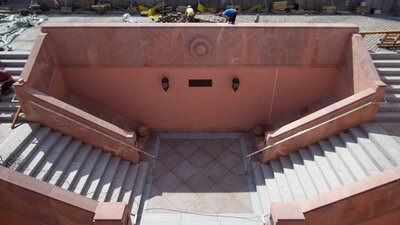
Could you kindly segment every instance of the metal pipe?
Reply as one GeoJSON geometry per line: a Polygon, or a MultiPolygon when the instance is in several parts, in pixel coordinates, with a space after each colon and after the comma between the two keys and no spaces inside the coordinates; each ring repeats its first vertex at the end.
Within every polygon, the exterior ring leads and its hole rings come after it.
{"type": "Polygon", "coordinates": [[[21,111],[21,106],[19,105],[16,113],[14,117],[11,125],[11,129],[14,129],[15,125],[16,122],[18,118],[21,111]]]}
{"type": "Polygon", "coordinates": [[[250,174],[249,173],[250,166],[251,160],[251,156],[247,156],[248,158],[247,164],[246,175],[250,174]]]}

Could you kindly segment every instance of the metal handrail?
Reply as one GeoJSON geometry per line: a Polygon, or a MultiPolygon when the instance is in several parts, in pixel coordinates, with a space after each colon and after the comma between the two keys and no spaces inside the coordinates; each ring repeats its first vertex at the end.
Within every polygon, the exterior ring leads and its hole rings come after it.
{"type": "Polygon", "coordinates": [[[400,33],[400,30],[379,30],[375,31],[361,31],[358,33],[362,35],[362,37],[365,37],[365,35],[370,34],[387,34],[396,33],[400,33]]]}
{"type": "Polygon", "coordinates": [[[250,165],[251,159],[251,157],[256,154],[260,153],[275,146],[287,141],[300,135],[319,127],[333,121],[338,119],[344,116],[363,108],[369,105],[376,104],[380,104],[385,102],[369,102],[365,104],[346,112],[341,114],[340,115],[323,122],[318,124],[314,126],[296,133],[292,135],[277,142],[267,146],[254,152],[249,154],[246,156],[248,159],[246,173],[247,175],[249,172],[250,165]]]}
{"type": "Polygon", "coordinates": [[[30,101],[28,102],[38,107],[54,114],[77,124],[83,126],[88,129],[102,135],[115,141],[121,144],[133,149],[146,155],[150,157],[150,162],[152,171],[152,175],[154,175],[154,171],[153,164],[152,160],[156,158],[155,156],[136,147],[127,143],[117,139],[105,133],[87,125],[73,119],[69,117],[55,111],[37,103],[32,101],[30,101]]]}

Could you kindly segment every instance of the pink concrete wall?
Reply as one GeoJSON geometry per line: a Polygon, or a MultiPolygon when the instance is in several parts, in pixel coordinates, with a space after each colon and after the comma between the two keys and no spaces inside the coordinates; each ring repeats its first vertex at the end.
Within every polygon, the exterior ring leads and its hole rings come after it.
{"type": "Polygon", "coordinates": [[[287,23],[283,24],[240,24],[233,26],[225,24],[47,24],[42,27],[42,31],[52,37],[59,61],[62,66],[137,66],[141,67],[156,66],[186,66],[190,65],[213,66],[247,65],[282,66],[319,66],[323,65],[334,66],[341,64],[344,52],[348,51],[346,44],[350,35],[358,32],[358,27],[350,24],[296,24],[287,23]],[[201,50],[205,50],[206,54],[199,56],[193,53],[199,44],[203,44],[201,50]],[[68,41],[68,45],[64,44],[68,41]]]}
{"type": "Polygon", "coordinates": [[[327,225],[344,224],[342,225],[359,224],[400,224],[400,194],[400,167],[396,167],[391,169],[331,191],[310,199],[297,203],[273,203],[271,207],[271,215],[275,224],[297,224],[318,225],[322,224],[327,225]]]}
{"type": "Polygon", "coordinates": [[[310,103],[332,92],[334,83],[341,80],[341,69],[333,67],[304,67],[300,68],[288,67],[187,67],[183,68],[171,67],[133,68],[97,67],[74,67],[61,69],[68,91],[134,121],[156,130],[206,130],[233,131],[250,129],[256,125],[266,123],[271,115],[271,119],[279,115],[310,103]],[[188,87],[188,79],[212,79],[212,87],[188,87]],[[167,93],[161,88],[161,80],[163,76],[169,77],[170,87],[167,93]],[[241,80],[239,90],[235,93],[232,88],[232,80],[235,76],[241,80]],[[279,72],[274,95],[274,83],[276,72],[279,72]],[[275,98],[271,106],[273,94],[275,98]]]}

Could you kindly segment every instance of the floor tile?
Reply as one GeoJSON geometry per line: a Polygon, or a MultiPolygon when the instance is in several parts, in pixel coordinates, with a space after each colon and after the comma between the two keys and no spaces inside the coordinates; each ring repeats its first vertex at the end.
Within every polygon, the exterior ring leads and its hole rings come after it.
{"type": "Polygon", "coordinates": [[[217,161],[221,163],[223,165],[228,169],[230,169],[234,167],[235,165],[241,161],[242,161],[241,157],[240,157],[228,150],[226,150],[218,156],[217,161]]]}
{"type": "Polygon", "coordinates": [[[218,157],[220,154],[226,150],[226,148],[216,141],[209,141],[206,145],[201,148],[201,150],[214,159],[218,157]]]}
{"type": "Polygon", "coordinates": [[[214,181],[213,181],[209,178],[203,174],[196,174],[185,183],[193,192],[207,192],[210,187],[214,184],[214,181]]]}
{"type": "Polygon", "coordinates": [[[195,175],[196,171],[196,167],[191,164],[188,160],[184,160],[177,166],[172,169],[172,171],[178,178],[184,182],[185,182],[195,175]]]}
{"type": "Polygon", "coordinates": [[[212,161],[212,158],[207,155],[207,154],[202,151],[198,151],[192,155],[188,160],[191,164],[197,168],[205,168],[207,164],[211,161],[212,161]]]}
{"type": "Polygon", "coordinates": [[[217,181],[224,175],[229,171],[217,161],[213,160],[213,161],[209,163],[206,167],[204,171],[206,176],[213,180],[213,181],[217,181]]]}
{"type": "Polygon", "coordinates": [[[175,147],[175,151],[179,153],[182,156],[187,159],[188,158],[196,152],[197,152],[199,148],[189,140],[184,140],[186,141],[182,141],[182,142],[179,146],[175,147]]]}
{"type": "Polygon", "coordinates": [[[153,180],[153,185],[151,186],[155,185],[158,189],[160,191],[163,193],[164,192],[172,192],[176,190],[179,186],[183,184],[171,171],[168,172],[159,178],[155,180],[153,180]]]}
{"type": "Polygon", "coordinates": [[[183,161],[184,159],[182,156],[175,151],[170,151],[170,152],[164,155],[159,157],[158,160],[162,162],[166,168],[171,169],[176,166],[180,164],[179,163],[183,161]]]}

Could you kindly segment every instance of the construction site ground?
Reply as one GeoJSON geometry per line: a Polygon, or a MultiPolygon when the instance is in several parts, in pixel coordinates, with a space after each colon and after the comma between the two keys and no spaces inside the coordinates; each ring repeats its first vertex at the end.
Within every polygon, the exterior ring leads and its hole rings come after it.
{"type": "MultiPolygon", "coordinates": [[[[357,25],[360,27],[360,31],[379,30],[400,30],[400,17],[387,16],[383,15],[375,16],[351,15],[260,15],[259,23],[352,23],[357,25]]],[[[43,24],[56,23],[123,23],[122,18],[123,12],[119,13],[111,13],[106,15],[84,14],[70,14],[66,15],[60,14],[49,14],[39,15],[48,17],[48,20],[43,24]]],[[[40,26],[38,27],[32,27],[28,29],[14,40],[11,44],[14,50],[30,51],[38,33],[40,33],[40,26]]],[[[376,45],[378,41],[383,35],[367,35],[365,38],[366,44],[369,50],[374,51],[388,51],[384,49],[378,49],[376,45]]],[[[256,15],[242,15],[238,14],[236,22],[237,24],[244,23],[254,23],[256,15]]],[[[211,14],[197,14],[196,18],[209,21],[215,21],[218,19],[217,15],[211,14]]],[[[133,17],[138,23],[157,23],[149,17],[143,17],[135,14],[133,17]]]]}

